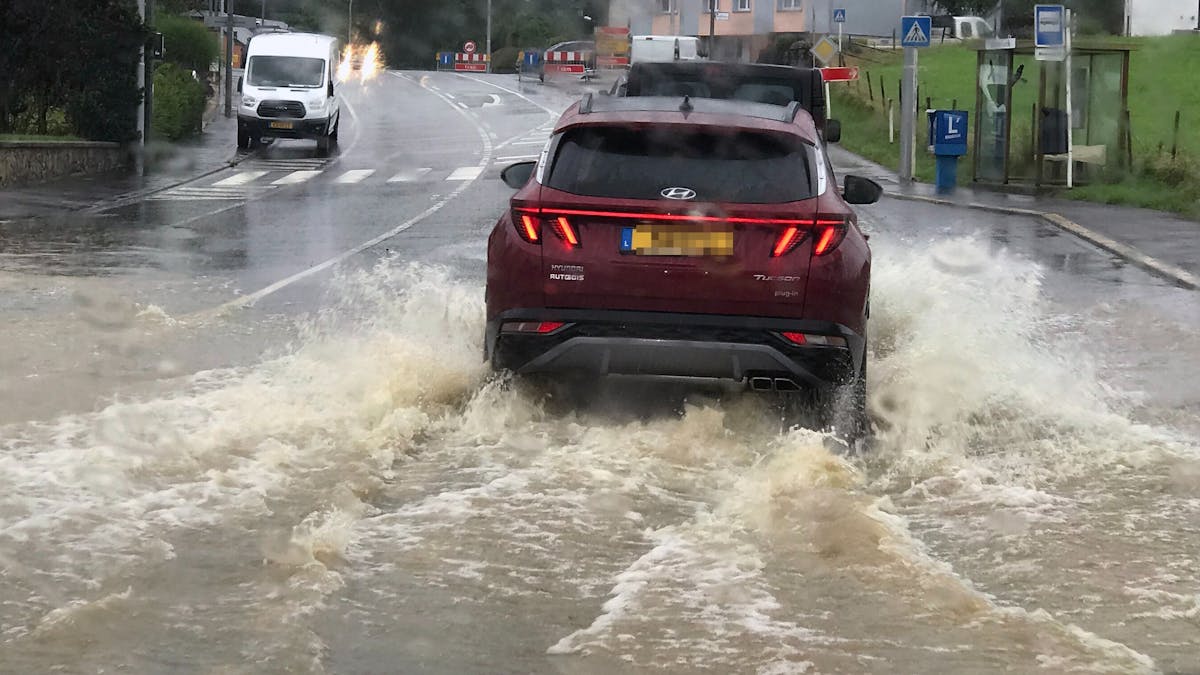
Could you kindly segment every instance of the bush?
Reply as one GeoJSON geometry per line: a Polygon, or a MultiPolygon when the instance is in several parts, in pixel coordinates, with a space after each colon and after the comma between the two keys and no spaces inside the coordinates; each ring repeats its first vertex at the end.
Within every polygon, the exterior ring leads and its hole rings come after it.
{"type": "Polygon", "coordinates": [[[164,58],[166,62],[177,64],[186,70],[196,71],[203,77],[208,71],[211,65],[218,57],[219,48],[216,36],[207,30],[201,22],[186,17],[169,15],[155,19],[156,29],[164,35],[164,58]]]}
{"type": "Polygon", "coordinates": [[[516,62],[520,49],[516,47],[504,47],[493,52],[491,56],[491,62],[492,72],[497,73],[516,73],[516,62]]]}
{"type": "Polygon", "coordinates": [[[205,86],[194,79],[190,72],[173,63],[164,63],[157,68],[154,74],[154,96],[152,128],[157,135],[172,140],[176,140],[200,131],[205,105],[205,86]]]}
{"type": "Polygon", "coordinates": [[[1170,153],[1161,152],[1146,160],[1144,173],[1150,177],[1164,184],[1175,187],[1200,184],[1200,170],[1195,162],[1182,153],[1173,158],[1170,153]]]}

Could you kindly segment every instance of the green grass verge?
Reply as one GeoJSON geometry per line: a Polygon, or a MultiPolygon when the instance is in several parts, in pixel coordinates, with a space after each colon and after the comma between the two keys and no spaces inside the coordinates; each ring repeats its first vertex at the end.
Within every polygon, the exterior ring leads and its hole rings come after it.
{"type": "MultiPolygon", "coordinates": [[[[1134,168],[1132,175],[1119,173],[1108,178],[1114,182],[1097,182],[1071,191],[1063,190],[1061,196],[1104,203],[1140,206],[1200,217],[1200,171],[1194,171],[1200,150],[1200,87],[1196,87],[1195,64],[1200,63],[1200,37],[1184,35],[1158,38],[1091,38],[1092,43],[1132,46],[1128,100],[1133,140],[1134,168]],[[1173,146],[1177,147],[1184,175],[1165,180],[1161,165],[1173,146]],[[1179,133],[1175,132],[1175,111],[1180,111],[1179,133]]],[[[885,99],[897,99],[902,71],[902,51],[863,50],[860,54],[860,82],[832,85],[834,116],[843,120],[843,143],[846,148],[894,170],[898,167],[899,146],[889,143],[885,99]]],[[[976,51],[960,45],[944,45],[921,51],[918,64],[922,110],[927,98],[933,108],[957,107],[971,112],[971,125],[976,125],[976,51]]],[[[1013,88],[1012,158],[1032,154],[1035,106],[1039,81],[1039,65],[1032,57],[1018,57],[1013,67],[1025,65],[1023,79],[1013,88]]],[[[924,119],[919,119],[916,177],[926,182],[933,180],[933,161],[924,150],[924,119]]],[[[1014,178],[1032,179],[1036,168],[1029,159],[1022,165],[1016,161],[1009,171],[1014,178]]],[[[971,182],[973,158],[969,155],[960,160],[960,184],[971,182]]],[[[899,125],[898,107],[895,122],[899,125]]]]}

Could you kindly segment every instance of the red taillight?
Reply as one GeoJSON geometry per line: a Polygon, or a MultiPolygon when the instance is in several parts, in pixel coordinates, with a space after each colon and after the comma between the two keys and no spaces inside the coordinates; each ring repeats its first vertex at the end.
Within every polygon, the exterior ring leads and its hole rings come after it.
{"type": "Polygon", "coordinates": [[[813,254],[817,256],[824,255],[834,250],[843,240],[847,231],[847,223],[843,220],[817,220],[815,224],[814,233],[815,240],[813,254]]]}
{"type": "Polygon", "coordinates": [[[803,345],[807,344],[805,333],[795,332],[784,332],[780,334],[788,341],[797,345],[803,345]]]}
{"type": "Polygon", "coordinates": [[[788,226],[779,237],[772,253],[773,257],[779,257],[793,250],[805,237],[805,233],[795,226],[788,226]]]}
{"type": "Polygon", "coordinates": [[[579,246],[579,239],[571,224],[565,216],[560,216],[553,220],[555,230],[559,237],[572,248],[579,246]]]}
{"type": "Polygon", "coordinates": [[[530,214],[515,214],[515,223],[517,231],[524,240],[530,243],[540,243],[540,221],[530,214]]]}

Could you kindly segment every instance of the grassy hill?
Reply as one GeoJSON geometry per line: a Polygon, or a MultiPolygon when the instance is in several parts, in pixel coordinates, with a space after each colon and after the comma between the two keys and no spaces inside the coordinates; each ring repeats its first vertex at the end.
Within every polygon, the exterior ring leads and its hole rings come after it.
{"type": "MultiPolygon", "coordinates": [[[[1112,203],[1129,204],[1174,211],[1200,218],[1200,85],[1200,37],[1185,35],[1160,38],[1108,39],[1109,43],[1132,47],[1129,80],[1129,108],[1133,158],[1133,171],[1118,169],[1119,160],[1111,151],[1104,170],[1093,175],[1092,184],[1066,192],[1063,196],[1112,203]],[[1174,130],[1175,111],[1181,113],[1178,135],[1174,130]],[[1176,158],[1171,157],[1172,146],[1177,146],[1176,158]]],[[[843,120],[843,143],[847,148],[895,169],[900,147],[888,140],[887,99],[898,99],[903,57],[900,51],[864,49],[846,61],[861,66],[860,82],[833,85],[833,116],[843,120]]],[[[948,108],[957,103],[958,108],[970,111],[972,129],[976,123],[975,73],[977,53],[962,45],[945,45],[922,50],[919,59],[919,100],[923,110],[927,98],[933,108],[948,108]]],[[[1012,125],[1013,162],[1010,171],[1013,176],[1034,177],[1037,167],[1031,158],[1023,161],[1017,157],[1032,157],[1035,107],[1039,82],[1039,64],[1031,57],[1017,57],[1015,65],[1025,64],[1022,80],[1013,86],[1012,125]]],[[[919,124],[917,177],[925,182],[933,179],[933,160],[924,150],[924,115],[919,124]]],[[[960,184],[971,181],[973,157],[969,156],[960,161],[960,184]]],[[[897,133],[899,122],[899,104],[894,102],[897,133]]]]}

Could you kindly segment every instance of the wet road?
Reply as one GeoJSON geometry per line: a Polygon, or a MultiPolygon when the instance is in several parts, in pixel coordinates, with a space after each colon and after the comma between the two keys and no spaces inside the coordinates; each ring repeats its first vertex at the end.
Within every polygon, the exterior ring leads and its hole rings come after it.
{"type": "Polygon", "coordinates": [[[281,143],[223,173],[96,216],[4,223],[0,244],[0,516],[0,671],[362,672],[1200,672],[1200,301],[1115,257],[1032,220],[888,200],[861,211],[875,252],[870,406],[878,431],[873,453],[846,458],[823,436],[801,429],[782,434],[761,400],[738,392],[608,384],[579,412],[547,410],[529,393],[489,382],[481,358],[484,239],[510,192],[495,178],[503,165],[539,151],[552,116],[570,100],[548,88],[519,89],[513,78],[393,73],[353,91],[340,156],[314,162],[303,143],[281,143]]]}

